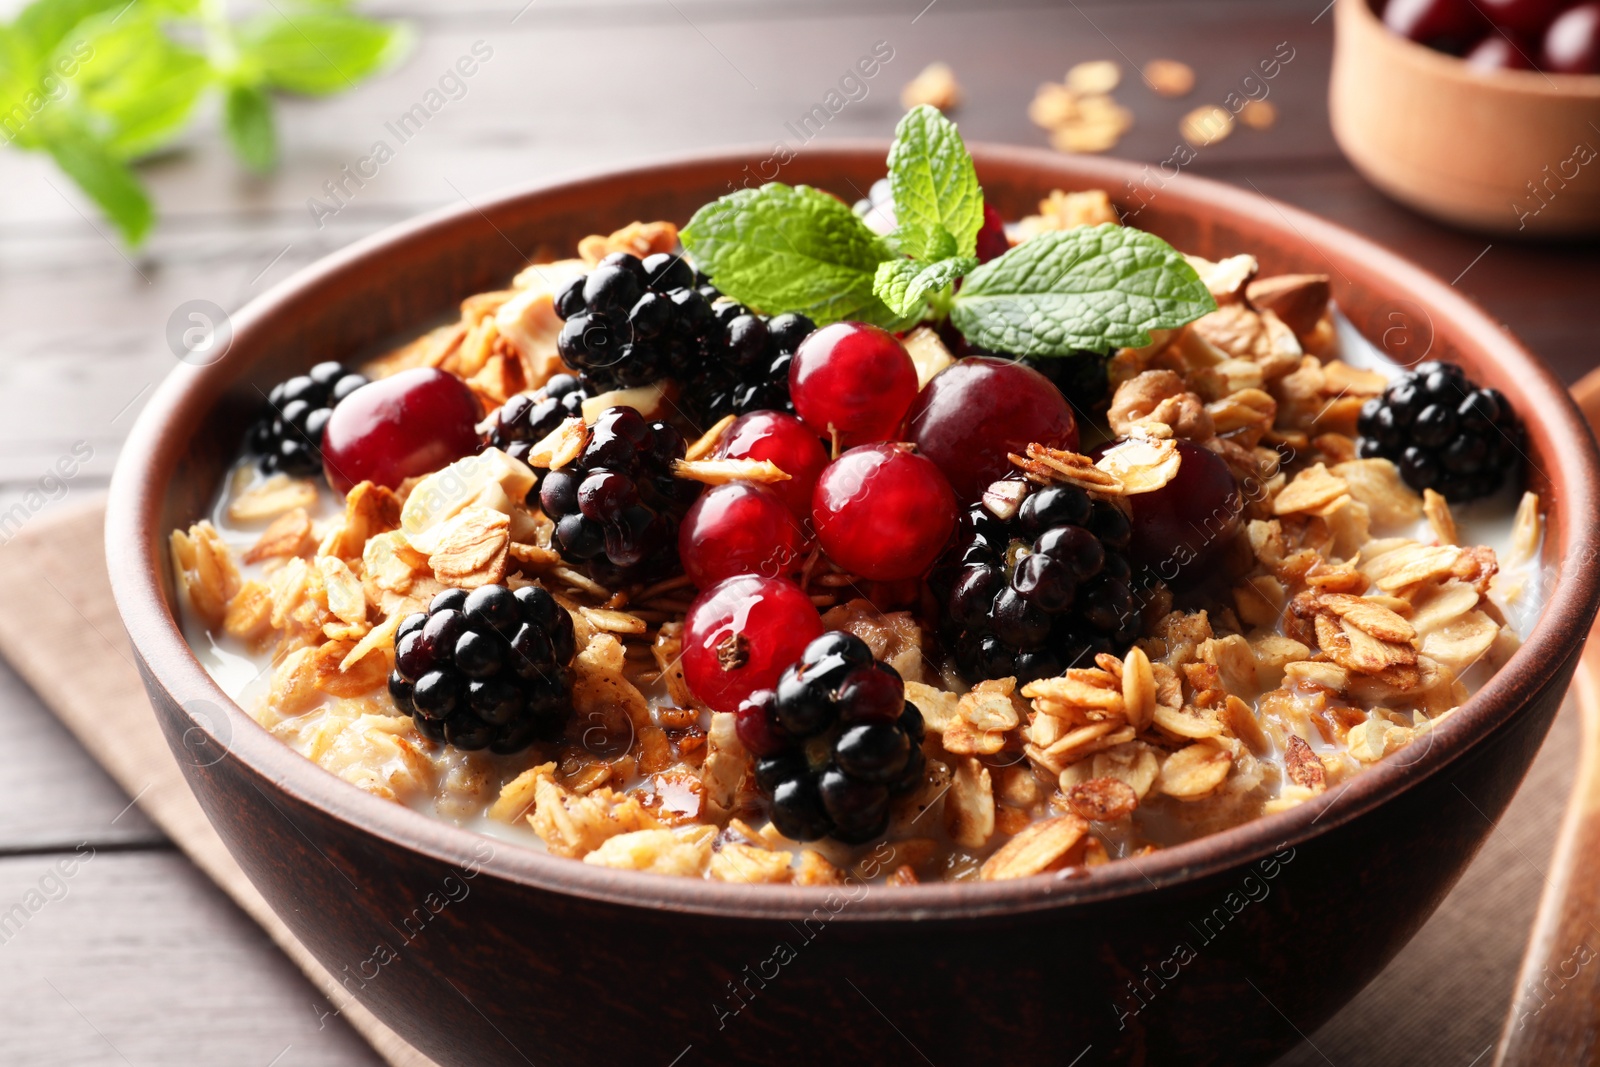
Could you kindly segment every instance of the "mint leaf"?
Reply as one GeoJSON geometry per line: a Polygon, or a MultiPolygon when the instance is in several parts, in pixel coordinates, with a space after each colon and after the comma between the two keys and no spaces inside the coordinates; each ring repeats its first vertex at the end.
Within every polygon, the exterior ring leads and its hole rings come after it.
{"type": "Polygon", "coordinates": [[[239,30],[238,45],[245,64],[258,70],[262,79],[273,87],[306,95],[326,95],[354,87],[355,83],[391,65],[410,49],[411,33],[401,24],[384,24],[333,9],[323,8],[286,14],[276,10],[252,18],[239,30]]]}
{"type": "Polygon", "coordinates": [[[156,17],[135,8],[85,38],[89,59],[79,64],[74,82],[84,106],[105,122],[108,148],[121,158],[136,158],[165,145],[188,121],[197,103],[212,83],[211,65],[203,54],[173,43],[161,30],[156,17]]]}
{"type": "Polygon", "coordinates": [[[972,256],[983,219],[983,196],[971,157],[955,125],[929,105],[919,105],[901,118],[888,158],[889,178],[900,228],[897,241],[902,250],[915,258],[928,260],[957,255],[972,256]]]}
{"type": "Polygon", "coordinates": [[[929,295],[943,289],[978,265],[975,256],[946,258],[926,264],[904,258],[880,263],[874,281],[874,290],[881,300],[895,313],[905,318],[921,318],[929,295]]]}
{"type": "Polygon", "coordinates": [[[796,312],[805,314],[821,325],[850,318],[887,327],[900,325],[899,317],[874,293],[874,277],[880,263],[898,258],[844,203],[812,187],[772,182],[755,189],[741,189],[700,208],[680,235],[687,252],[725,295],[769,314],[796,312]]]}
{"type": "Polygon", "coordinates": [[[46,148],[58,166],[106,213],[129,245],[137,245],[147,233],[154,220],[153,208],[142,187],[129,169],[100,143],[81,131],[59,128],[52,132],[46,148]]]}
{"type": "Polygon", "coordinates": [[[252,170],[263,172],[270,170],[277,161],[277,141],[270,100],[262,89],[252,86],[235,85],[228,88],[225,100],[225,125],[229,140],[237,156],[252,170]]]}
{"type": "Polygon", "coordinates": [[[1172,247],[1150,233],[1113,224],[1042,233],[969,273],[953,303],[951,319],[968,341],[977,347],[1023,356],[1065,355],[1084,349],[1100,352],[1149,344],[1149,330],[1181,326],[1215,309],[1216,304],[1192,267],[1172,247]]]}

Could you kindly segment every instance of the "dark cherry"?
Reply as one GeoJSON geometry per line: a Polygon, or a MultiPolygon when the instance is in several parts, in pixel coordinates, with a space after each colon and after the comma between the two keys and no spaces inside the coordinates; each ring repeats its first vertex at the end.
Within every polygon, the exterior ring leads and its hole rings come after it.
{"type": "Polygon", "coordinates": [[[459,378],[434,368],[415,368],[370,383],[353,392],[335,408],[324,429],[322,447],[326,479],[337,492],[345,493],[364,480],[393,489],[407,478],[430,473],[477,451],[481,442],[475,427],[482,414],[476,397],[459,378]]]}
{"type": "Polygon", "coordinates": [[[983,210],[983,224],[976,238],[976,255],[981,264],[987,262],[1009,251],[1010,244],[1006,234],[1003,218],[997,210],[985,203],[983,210]]]}
{"type": "Polygon", "coordinates": [[[1535,47],[1522,42],[1514,42],[1498,32],[1485,38],[1466,55],[1465,62],[1473,68],[1483,70],[1530,70],[1533,66],[1530,57],[1536,54],[1535,47]]]}
{"type": "Polygon", "coordinates": [[[1412,40],[1448,51],[1459,52],[1491,30],[1490,24],[1472,0],[1390,0],[1383,12],[1383,21],[1393,31],[1412,40]]]}
{"type": "Polygon", "coordinates": [[[1080,440],[1076,418],[1064,396],[1044,375],[1019,363],[994,357],[971,357],[960,360],[933,378],[921,392],[908,418],[907,438],[944,473],[961,502],[974,503],[988,485],[1013,469],[1007,454],[1023,452],[1030,442],[1075,451],[1080,440]]]}
{"type": "Polygon", "coordinates": [[[1538,37],[1571,4],[1571,0],[1474,0],[1481,11],[1497,27],[1508,32],[1529,37],[1538,37]]]}
{"type": "Polygon", "coordinates": [[[1542,66],[1547,70],[1561,73],[1580,74],[1600,73],[1600,3],[1591,2],[1578,5],[1564,12],[1550,24],[1544,36],[1542,66]]]}
{"type": "Polygon", "coordinates": [[[1235,478],[1220,456],[1197,444],[1179,439],[1177,446],[1181,460],[1177,476],[1168,484],[1152,492],[1133,495],[1128,498],[1133,510],[1129,551],[1133,561],[1167,582],[1183,583],[1201,577],[1240,528],[1243,499],[1235,478]]]}

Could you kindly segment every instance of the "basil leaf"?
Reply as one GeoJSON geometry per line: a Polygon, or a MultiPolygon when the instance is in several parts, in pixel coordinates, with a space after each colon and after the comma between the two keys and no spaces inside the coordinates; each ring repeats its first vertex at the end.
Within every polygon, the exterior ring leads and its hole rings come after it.
{"type": "Polygon", "coordinates": [[[235,85],[228,88],[225,100],[225,128],[234,152],[247,167],[258,172],[270,171],[277,161],[277,141],[270,99],[262,89],[256,86],[235,85]]]}
{"type": "Polygon", "coordinates": [[[878,266],[874,282],[875,291],[882,301],[897,314],[904,317],[921,318],[930,295],[943,289],[978,265],[976,257],[949,257],[927,264],[903,258],[882,263],[878,266]]]}
{"type": "Polygon", "coordinates": [[[243,63],[259,72],[261,79],[274,88],[307,95],[327,95],[354,87],[357,82],[395,63],[410,49],[412,34],[403,25],[381,23],[336,10],[323,8],[289,13],[265,12],[249,20],[239,31],[238,40],[243,63]]]}
{"type": "Polygon", "coordinates": [[[899,319],[874,292],[874,277],[880,263],[896,258],[894,252],[842,202],[814,188],[772,182],[755,189],[741,189],[699,209],[680,236],[690,256],[726,296],[769,314],[803,312],[821,325],[850,318],[887,327],[900,324],[899,319]]]}
{"type": "Polygon", "coordinates": [[[154,220],[153,208],[141,185],[128,168],[99,142],[80,130],[59,127],[53,130],[45,147],[59,167],[106,213],[129,245],[137,245],[147,233],[154,220]]]}
{"type": "Polygon", "coordinates": [[[1078,350],[1105,352],[1118,347],[1138,347],[1151,343],[1150,330],[1181,326],[1215,309],[1216,304],[1192,267],[1172,247],[1150,233],[1113,224],[1040,234],[969,273],[953,302],[952,320],[968,341],[978,347],[1015,355],[1040,356],[1066,355],[1078,350]]]}
{"type": "Polygon", "coordinates": [[[972,159],[955,125],[929,105],[919,105],[901,118],[888,158],[889,178],[901,231],[899,246],[914,258],[929,260],[957,255],[972,256],[983,219],[983,197],[972,159]]]}

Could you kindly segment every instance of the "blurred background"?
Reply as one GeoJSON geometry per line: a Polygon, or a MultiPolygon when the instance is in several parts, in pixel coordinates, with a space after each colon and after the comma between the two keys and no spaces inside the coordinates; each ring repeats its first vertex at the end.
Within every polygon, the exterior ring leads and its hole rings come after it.
{"type": "MultiPolygon", "coordinates": [[[[907,84],[938,62],[914,93],[949,105],[966,139],[1106,154],[1229,182],[1337,221],[1416,261],[1482,304],[1570,383],[1596,365],[1591,307],[1600,285],[1600,250],[1575,227],[1534,243],[1516,225],[1536,202],[1505,193],[1501,224],[1458,230],[1390,200],[1345,159],[1329,117],[1336,0],[1066,0],[382,0],[347,9],[389,26],[366,36],[352,25],[313,39],[287,31],[284,10],[343,10],[340,4],[243,6],[139,0],[127,5],[47,2],[0,36],[0,86],[25,117],[4,126],[0,174],[0,513],[62,511],[104,489],[123,438],[202,308],[208,328],[310,262],[408,217],[550,178],[736,143],[771,152],[891,135],[907,84]],[[46,81],[36,109],[28,89],[72,43],[79,13],[117,22],[71,75],[103,92],[101,109],[66,124],[46,81]],[[141,33],[172,16],[178,39],[214,65],[210,74],[141,33]],[[71,478],[39,487],[59,456],[87,454],[71,478]],[[290,57],[274,75],[250,56],[264,39],[290,57]],[[18,26],[50,37],[50,55],[36,63],[18,26]],[[842,81],[865,56],[879,59],[874,77],[842,81]],[[242,30],[217,33],[216,20],[232,18],[242,30]]],[[[0,747],[0,907],[37,889],[56,859],[89,849],[95,857],[23,931],[0,933],[0,1063],[348,1065],[379,1062],[256,928],[163,840],[5,665],[0,664],[0,719],[11,742],[0,747]]],[[[1335,1063],[1365,1027],[1410,1027],[1413,996],[1443,1002],[1487,981],[1499,1006],[1509,998],[1520,946],[1438,974],[1416,948],[1461,938],[1448,902],[1411,949],[1366,994],[1283,1063],[1335,1063]]],[[[1561,796],[1546,789],[1542,805],[1493,838],[1463,890],[1526,881],[1503,922],[1523,930],[1532,916],[1561,796]]],[[[1445,1043],[1420,1032],[1400,1063],[1468,1063],[1497,1036],[1499,1008],[1445,1043]]],[[[1582,163],[1580,178],[1539,187],[1566,203],[1594,196],[1600,167],[1582,163]]],[[[1471,121],[1448,131],[1461,149],[1498,143],[1494,125],[1471,121]]],[[[1546,748],[1534,776],[1567,775],[1572,754],[1546,748]]],[[[1357,79],[1385,103],[1381,55],[1357,79]]],[[[101,641],[85,641],[84,670],[111,653],[101,641]]],[[[1429,151],[1446,171],[1458,158],[1434,145],[1429,151]]],[[[1600,146],[1599,125],[1571,136],[1600,146]]],[[[1476,41],[1434,41],[1460,53],[1476,41]]],[[[1386,102],[1415,118],[1415,101],[1386,102]]]]}

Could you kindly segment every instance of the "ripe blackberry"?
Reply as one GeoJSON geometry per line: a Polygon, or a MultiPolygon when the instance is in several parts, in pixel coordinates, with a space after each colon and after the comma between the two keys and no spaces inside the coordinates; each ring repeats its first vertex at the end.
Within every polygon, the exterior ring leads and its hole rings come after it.
{"type": "Polygon", "coordinates": [[[577,378],[567,374],[558,374],[551,377],[540,391],[513,395],[499,410],[488,437],[488,445],[501,449],[514,458],[525,462],[532,446],[552,432],[569,417],[582,417],[582,403],[590,397],[577,378]]]}
{"type": "Polygon", "coordinates": [[[903,681],[892,667],[875,661],[868,645],[850,633],[834,630],[811,641],[798,661],[785,670],[775,690],[759,690],[740,709],[736,720],[740,737],[755,756],[756,785],[769,797],[772,822],[785,836],[802,841],[828,836],[857,845],[882,835],[888,826],[890,797],[913,788],[921,779],[924,763],[921,746],[924,730],[921,712],[905,700],[903,681]]]}
{"type": "Polygon", "coordinates": [[[1404,480],[1415,490],[1433,489],[1455,503],[1490,495],[1522,459],[1523,429],[1506,397],[1495,389],[1477,387],[1456,364],[1428,360],[1388,386],[1382,397],[1367,401],[1358,419],[1360,457],[1385,457],[1396,463],[1404,480]]]}
{"type": "Polygon", "coordinates": [[[814,327],[804,316],[783,315],[768,319],[724,298],[680,257],[663,253],[641,260],[626,253],[612,253],[588,274],[575,280],[558,296],[554,307],[565,323],[558,339],[558,350],[566,363],[580,373],[592,393],[637,386],[669,377],[681,383],[688,412],[704,425],[726,414],[766,409],[792,411],[787,392],[788,366],[795,347],[814,327]]]}
{"type": "Polygon", "coordinates": [[[554,543],[563,556],[575,561],[594,561],[603,557],[616,567],[633,572],[674,557],[679,520],[700,489],[698,484],[674,477],[671,464],[684,456],[685,446],[681,434],[663,422],[649,423],[633,408],[618,406],[605,409],[593,424],[583,452],[569,464],[545,474],[539,489],[541,508],[555,524],[554,543]]]}
{"type": "Polygon", "coordinates": [[[411,716],[423,736],[465,750],[487,749],[498,754],[517,753],[535,741],[554,741],[562,735],[572,711],[572,662],[576,641],[570,614],[543,588],[530,586],[513,591],[498,585],[486,585],[474,590],[450,589],[436,595],[426,611],[407,616],[395,634],[396,666],[389,678],[389,690],[398,708],[411,716]]]}
{"type": "Polygon", "coordinates": [[[1069,485],[1031,486],[1012,519],[1000,519],[981,503],[969,509],[957,533],[957,542],[935,578],[943,603],[943,625],[961,670],[969,679],[1015,677],[1022,682],[1051,677],[1102,652],[1119,652],[1138,636],[1139,612],[1126,553],[1131,539],[1130,521],[1116,506],[1069,485]]]}
{"type": "Polygon", "coordinates": [[[316,364],[305,374],[292,377],[273,387],[267,396],[271,411],[252,426],[247,436],[247,448],[256,456],[259,469],[267,473],[280,472],[296,477],[310,477],[322,472],[323,464],[321,446],[323,432],[334,407],[358,388],[368,383],[368,378],[334,361],[316,364]]]}

